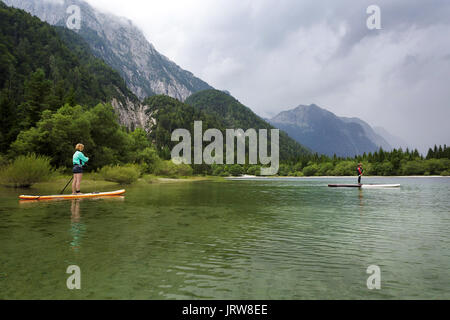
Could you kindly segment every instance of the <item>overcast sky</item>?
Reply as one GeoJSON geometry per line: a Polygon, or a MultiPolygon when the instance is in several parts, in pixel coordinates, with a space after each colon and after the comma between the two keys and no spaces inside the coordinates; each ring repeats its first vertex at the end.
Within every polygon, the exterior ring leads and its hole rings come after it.
{"type": "Polygon", "coordinates": [[[218,89],[225,89],[259,115],[269,117],[302,104],[314,103],[341,116],[356,116],[375,126],[381,126],[422,150],[430,145],[450,143],[450,0],[388,0],[384,1],[342,0],[188,0],[86,0],[95,7],[131,19],[142,31],[159,52],[218,89]],[[381,8],[381,30],[368,30],[366,23],[368,16],[366,9],[373,3],[381,8]]]}

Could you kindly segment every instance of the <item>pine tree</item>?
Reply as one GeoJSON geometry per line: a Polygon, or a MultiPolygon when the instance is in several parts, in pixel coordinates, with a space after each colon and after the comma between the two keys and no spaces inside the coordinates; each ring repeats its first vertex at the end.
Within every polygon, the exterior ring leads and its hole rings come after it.
{"type": "Polygon", "coordinates": [[[48,97],[51,92],[52,85],[51,81],[46,79],[43,69],[38,69],[37,71],[32,73],[29,78],[25,83],[25,92],[24,96],[27,103],[29,115],[30,125],[34,125],[40,118],[41,112],[45,110],[49,109],[48,101],[48,97]]]}

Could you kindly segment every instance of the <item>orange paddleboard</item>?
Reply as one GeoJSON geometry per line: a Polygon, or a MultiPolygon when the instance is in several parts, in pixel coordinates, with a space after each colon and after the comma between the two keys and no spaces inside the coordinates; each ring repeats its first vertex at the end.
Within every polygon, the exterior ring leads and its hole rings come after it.
{"type": "Polygon", "coordinates": [[[26,195],[21,195],[18,197],[22,200],[61,200],[61,199],[65,200],[76,199],[89,198],[104,197],[117,196],[121,195],[125,193],[125,189],[121,189],[123,190],[119,190],[110,192],[99,192],[71,195],[73,194],[59,195],[38,196],[26,195]]]}

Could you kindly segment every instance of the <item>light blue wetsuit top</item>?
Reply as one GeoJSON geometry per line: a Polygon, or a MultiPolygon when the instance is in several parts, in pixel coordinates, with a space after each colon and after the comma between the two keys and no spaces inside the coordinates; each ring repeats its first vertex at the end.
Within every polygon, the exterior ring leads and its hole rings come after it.
{"type": "Polygon", "coordinates": [[[79,165],[83,166],[87,161],[88,163],[89,158],[85,156],[82,152],[78,151],[76,151],[73,156],[73,164],[75,165],[79,165]]]}

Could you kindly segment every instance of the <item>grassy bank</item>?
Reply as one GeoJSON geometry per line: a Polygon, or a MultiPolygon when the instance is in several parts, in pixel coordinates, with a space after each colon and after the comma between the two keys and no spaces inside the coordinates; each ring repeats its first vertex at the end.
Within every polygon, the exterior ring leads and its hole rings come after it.
{"type": "MultiPolygon", "coordinates": [[[[204,181],[220,181],[225,182],[226,180],[220,177],[200,176],[179,177],[175,178],[168,178],[163,176],[149,175],[145,175],[131,184],[124,185],[114,182],[106,181],[102,179],[96,173],[84,173],[82,183],[82,192],[109,191],[121,188],[134,187],[149,184],[157,184],[180,183],[204,181]]],[[[49,181],[37,183],[33,185],[32,190],[47,191],[53,194],[61,191],[70,179],[71,175],[61,175],[51,178],[49,181]]],[[[71,189],[71,183],[66,188],[65,193],[70,193],[71,189]]]]}
{"type": "Polygon", "coordinates": [[[175,183],[186,182],[209,181],[213,181],[222,182],[226,181],[223,177],[209,176],[182,176],[174,178],[167,177],[165,176],[149,175],[145,175],[136,182],[139,183],[175,183]]]}

